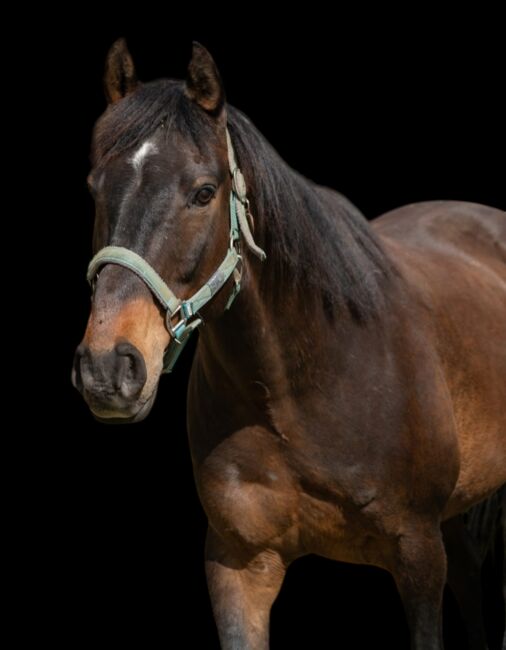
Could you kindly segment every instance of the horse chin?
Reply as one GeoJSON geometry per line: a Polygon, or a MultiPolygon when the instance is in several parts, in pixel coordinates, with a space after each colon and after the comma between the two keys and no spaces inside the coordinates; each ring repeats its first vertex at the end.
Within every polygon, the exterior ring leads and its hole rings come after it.
{"type": "Polygon", "coordinates": [[[117,413],[107,413],[107,415],[97,413],[92,410],[92,415],[98,422],[106,424],[131,424],[140,422],[145,419],[150,412],[155,400],[157,391],[156,388],[151,395],[138,409],[134,414],[129,413],[125,414],[117,413]]]}

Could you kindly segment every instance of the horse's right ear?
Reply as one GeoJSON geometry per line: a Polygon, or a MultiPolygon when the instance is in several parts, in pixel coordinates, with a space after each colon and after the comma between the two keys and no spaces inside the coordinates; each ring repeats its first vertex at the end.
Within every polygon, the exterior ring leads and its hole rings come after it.
{"type": "Polygon", "coordinates": [[[114,103],[135,90],[138,85],[134,64],[124,38],[119,38],[111,47],[108,53],[106,60],[104,82],[104,87],[105,93],[108,103],[114,103]]]}

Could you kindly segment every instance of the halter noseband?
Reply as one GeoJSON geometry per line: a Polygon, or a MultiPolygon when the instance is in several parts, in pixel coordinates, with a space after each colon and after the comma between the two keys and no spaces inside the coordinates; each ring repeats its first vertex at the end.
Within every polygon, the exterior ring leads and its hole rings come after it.
{"type": "Polygon", "coordinates": [[[89,264],[87,272],[88,283],[92,284],[101,267],[110,263],[122,266],[132,271],[144,282],[166,311],[165,323],[171,337],[164,355],[163,373],[171,372],[181,352],[193,331],[203,322],[199,312],[218,292],[225,284],[233,273],[234,285],[226,306],[229,309],[240,290],[242,273],[240,249],[240,239],[241,233],[249,249],[262,261],[266,258],[265,252],[255,244],[248,220],[249,208],[244,177],[238,166],[228,130],[226,132],[229,168],[232,179],[232,187],[230,195],[230,234],[229,247],[223,261],[205,284],[186,300],[182,300],[177,297],[151,265],[135,252],[124,247],[114,246],[106,246],[95,255],[89,264]]]}

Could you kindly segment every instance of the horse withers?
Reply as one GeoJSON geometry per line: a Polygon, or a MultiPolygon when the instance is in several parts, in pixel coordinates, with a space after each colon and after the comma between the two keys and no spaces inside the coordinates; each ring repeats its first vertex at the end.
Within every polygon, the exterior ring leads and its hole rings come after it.
{"type": "Polygon", "coordinates": [[[405,607],[414,650],[441,649],[441,606],[447,564],[440,526],[498,490],[506,482],[506,212],[470,203],[437,201],[401,207],[370,223],[340,194],[313,184],[289,168],[244,115],[226,103],[220,76],[207,50],[195,43],[186,82],[166,80],[140,84],[130,55],[122,39],[113,46],[107,59],[105,83],[109,106],[95,126],[89,183],[96,205],[93,258],[88,274],[94,290],[90,319],[74,361],[73,382],[100,421],[137,422],[149,413],[162,372],[172,370],[180,350],[195,328],[200,330],[188,391],[188,429],[197,488],[209,521],[205,566],[222,648],[268,648],[269,612],[291,561],[311,552],[342,561],[378,565],[392,573],[405,607]]]}

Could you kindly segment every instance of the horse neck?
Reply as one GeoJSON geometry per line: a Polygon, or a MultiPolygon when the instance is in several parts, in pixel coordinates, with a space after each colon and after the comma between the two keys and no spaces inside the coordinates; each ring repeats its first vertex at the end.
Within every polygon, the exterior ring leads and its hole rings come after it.
{"type": "Polygon", "coordinates": [[[253,382],[264,384],[270,393],[276,392],[282,395],[295,394],[304,390],[329,363],[339,363],[349,343],[357,333],[362,338],[367,328],[350,311],[350,304],[367,305],[374,302],[374,288],[368,294],[368,287],[383,275],[385,258],[362,215],[343,197],[334,192],[317,187],[288,168],[284,162],[268,153],[263,155],[266,162],[259,170],[251,162],[244,169],[255,218],[255,239],[266,250],[267,260],[262,263],[245,251],[245,271],[242,289],[230,311],[204,328],[201,334],[200,357],[211,373],[221,372],[223,381],[228,376],[231,387],[249,385],[253,382]],[[298,272],[298,278],[294,278],[294,266],[298,272]],[[277,208],[278,216],[272,214],[277,208]]]}
{"type": "Polygon", "coordinates": [[[290,395],[298,392],[311,382],[322,366],[322,360],[328,353],[330,347],[335,350],[337,339],[349,339],[356,325],[347,313],[338,313],[331,322],[320,300],[312,299],[288,281],[279,287],[278,267],[269,265],[269,257],[264,264],[249,255],[246,261],[242,288],[231,309],[201,330],[199,348],[200,356],[212,376],[221,375],[221,380],[227,377],[232,387],[239,389],[256,384],[265,388],[270,395],[290,395]]]}
{"type": "Polygon", "coordinates": [[[214,322],[207,324],[200,334],[199,351],[210,377],[225,376],[238,391],[254,384],[265,386],[270,393],[290,393],[290,377],[294,375],[295,369],[310,352],[316,356],[317,349],[309,341],[309,330],[305,328],[296,297],[286,293],[282,304],[277,306],[271,296],[266,294],[262,272],[257,269],[257,263],[248,266],[248,274],[241,291],[230,311],[214,322]]]}

